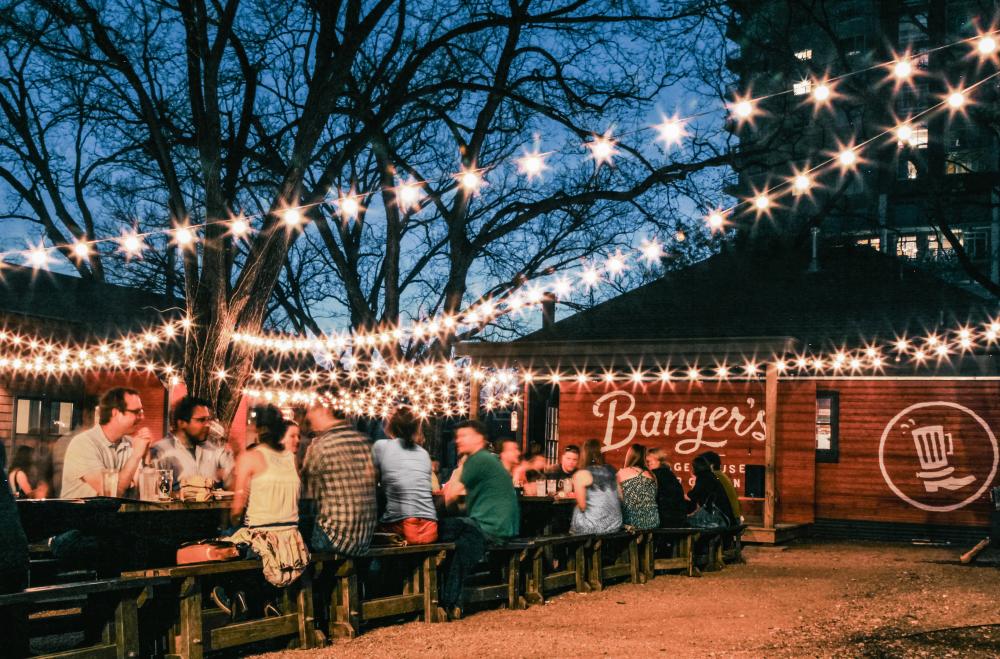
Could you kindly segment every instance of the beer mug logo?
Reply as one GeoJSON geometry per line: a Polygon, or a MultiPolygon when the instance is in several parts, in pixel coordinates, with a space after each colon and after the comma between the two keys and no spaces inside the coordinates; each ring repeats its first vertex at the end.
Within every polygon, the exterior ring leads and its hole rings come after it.
{"type": "Polygon", "coordinates": [[[895,416],[884,429],[879,447],[879,465],[887,485],[901,499],[922,510],[944,512],[959,509],[980,498],[992,482],[996,474],[1000,452],[995,436],[987,423],[977,414],[968,408],[953,402],[936,401],[911,405],[895,416]]]}

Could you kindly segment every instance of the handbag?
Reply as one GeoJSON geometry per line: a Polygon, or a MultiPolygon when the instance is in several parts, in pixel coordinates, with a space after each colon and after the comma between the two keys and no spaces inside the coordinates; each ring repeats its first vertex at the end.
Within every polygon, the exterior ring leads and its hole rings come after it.
{"type": "Polygon", "coordinates": [[[231,542],[219,540],[203,540],[184,544],[177,550],[176,561],[178,565],[194,563],[227,561],[240,558],[241,554],[237,546],[231,542]]]}
{"type": "Polygon", "coordinates": [[[708,501],[694,513],[688,517],[688,522],[691,527],[707,529],[725,528],[729,526],[729,521],[725,515],[712,501],[708,501]]]}

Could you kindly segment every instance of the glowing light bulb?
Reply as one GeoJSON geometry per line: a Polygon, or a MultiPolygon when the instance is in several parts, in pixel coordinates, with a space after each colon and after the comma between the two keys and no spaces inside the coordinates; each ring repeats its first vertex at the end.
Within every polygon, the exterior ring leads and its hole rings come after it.
{"type": "Polygon", "coordinates": [[[596,268],[592,266],[588,266],[583,271],[581,275],[581,280],[589,287],[593,288],[600,282],[600,271],[596,268]]]}
{"type": "Polygon", "coordinates": [[[977,50],[981,55],[988,56],[993,54],[997,49],[997,42],[991,35],[985,35],[978,39],[977,44],[977,50]]]}
{"type": "Polygon", "coordinates": [[[604,164],[610,164],[612,159],[618,152],[615,146],[616,142],[611,139],[606,133],[604,136],[594,136],[592,140],[585,145],[590,151],[590,156],[595,162],[597,166],[604,164]]]}
{"type": "Polygon", "coordinates": [[[812,184],[812,178],[805,174],[797,174],[793,180],[793,190],[797,193],[801,194],[807,192],[810,188],[812,184]]]}
{"type": "Polygon", "coordinates": [[[903,80],[909,78],[913,72],[913,66],[909,59],[901,59],[896,62],[893,67],[893,75],[898,79],[903,80]]]}
{"type": "Polygon", "coordinates": [[[291,227],[298,227],[302,222],[303,218],[299,209],[294,207],[283,210],[281,214],[282,219],[286,226],[291,227]]]}
{"type": "Polygon", "coordinates": [[[814,88],[812,96],[813,95],[814,100],[820,103],[823,103],[829,100],[831,96],[831,88],[826,84],[820,84],[814,88]]]}
{"type": "Polygon", "coordinates": [[[519,172],[527,177],[529,181],[533,180],[541,176],[546,167],[544,155],[536,151],[527,153],[516,161],[517,167],[519,172]]]}
{"type": "Polygon", "coordinates": [[[657,262],[662,258],[663,254],[662,244],[655,240],[647,240],[643,239],[641,249],[644,259],[648,263],[653,263],[657,262]]]}
{"type": "Polygon", "coordinates": [[[249,231],[250,227],[248,222],[241,215],[230,222],[230,234],[238,238],[245,236],[249,231]]]}
{"type": "Polygon", "coordinates": [[[361,209],[360,203],[355,196],[343,196],[338,199],[337,206],[343,218],[348,219],[356,219],[361,209]]]}
{"type": "Polygon", "coordinates": [[[857,154],[851,149],[844,149],[837,156],[838,161],[842,167],[846,168],[853,167],[857,161],[857,154]]]}
{"type": "Polygon", "coordinates": [[[183,227],[176,230],[174,234],[174,238],[176,243],[179,247],[184,248],[191,246],[194,242],[195,238],[194,233],[188,227],[183,227]]]}
{"type": "Polygon", "coordinates": [[[120,242],[122,248],[128,257],[138,256],[141,252],[143,248],[143,243],[142,239],[138,234],[133,232],[124,235],[120,242]]]}
{"type": "Polygon", "coordinates": [[[908,144],[912,143],[913,137],[913,129],[911,125],[907,123],[897,126],[895,133],[900,144],[908,144]]]}
{"type": "Polygon", "coordinates": [[[956,90],[948,95],[947,99],[947,103],[949,107],[956,110],[962,108],[965,104],[967,99],[962,91],[956,90]]]}
{"type": "Polygon", "coordinates": [[[467,193],[473,193],[479,190],[483,183],[482,177],[479,172],[473,169],[469,169],[462,172],[459,178],[461,186],[467,193]]]}
{"type": "Polygon", "coordinates": [[[684,242],[686,239],[686,233],[682,230],[677,230],[674,235],[674,239],[678,242],[684,242]]]}
{"type": "Polygon", "coordinates": [[[658,133],[658,139],[667,146],[678,144],[686,134],[684,122],[675,118],[665,120],[656,126],[658,133]]]}
{"type": "Polygon", "coordinates": [[[757,210],[762,212],[767,210],[771,206],[771,201],[768,195],[764,194],[759,194],[754,200],[754,205],[757,210]]]}
{"type": "Polygon", "coordinates": [[[754,106],[752,102],[748,100],[742,100],[735,103],[732,107],[733,113],[739,120],[744,121],[750,119],[754,112],[754,106]]]}
{"type": "Polygon", "coordinates": [[[72,250],[74,255],[78,260],[83,261],[88,260],[91,253],[91,249],[88,243],[83,241],[78,241],[73,244],[72,250]]]}
{"type": "Polygon", "coordinates": [[[418,184],[414,182],[407,182],[397,188],[397,197],[399,206],[403,209],[407,210],[416,208],[419,204],[421,196],[421,190],[418,184]]]}
{"type": "Polygon", "coordinates": [[[725,219],[721,212],[716,211],[709,214],[707,218],[707,222],[710,228],[713,232],[722,230],[725,224],[725,219]]]}
{"type": "Polygon", "coordinates": [[[620,250],[616,250],[615,254],[614,254],[607,259],[605,267],[608,272],[613,276],[620,275],[625,269],[625,257],[620,250]]]}
{"type": "Polygon", "coordinates": [[[28,250],[25,254],[28,262],[34,270],[47,268],[50,262],[50,258],[48,250],[42,246],[38,246],[28,250]]]}

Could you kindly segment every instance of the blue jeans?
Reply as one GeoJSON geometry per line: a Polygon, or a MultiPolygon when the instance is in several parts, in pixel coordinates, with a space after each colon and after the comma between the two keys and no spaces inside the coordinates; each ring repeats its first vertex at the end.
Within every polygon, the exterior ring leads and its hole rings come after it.
{"type": "Polygon", "coordinates": [[[450,554],[443,564],[443,577],[439,594],[439,601],[447,611],[456,606],[462,607],[464,602],[464,583],[470,570],[484,558],[490,545],[502,543],[501,540],[483,532],[476,521],[468,517],[446,517],[439,520],[439,542],[455,542],[455,551],[450,554]]]}

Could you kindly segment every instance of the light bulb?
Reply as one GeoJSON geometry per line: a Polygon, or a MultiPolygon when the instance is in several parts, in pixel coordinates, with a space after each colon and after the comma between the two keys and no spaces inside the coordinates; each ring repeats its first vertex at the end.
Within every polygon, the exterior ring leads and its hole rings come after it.
{"type": "Polygon", "coordinates": [[[909,59],[903,59],[896,62],[893,68],[893,73],[896,78],[901,80],[909,78],[913,72],[913,66],[909,59]]]}

